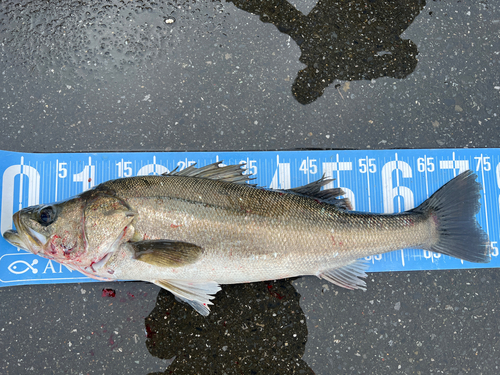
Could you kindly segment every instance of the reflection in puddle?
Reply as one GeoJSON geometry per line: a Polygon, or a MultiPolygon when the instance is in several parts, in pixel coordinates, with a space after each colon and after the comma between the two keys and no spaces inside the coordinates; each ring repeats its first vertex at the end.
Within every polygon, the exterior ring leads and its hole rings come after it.
{"type": "Polygon", "coordinates": [[[404,78],[414,71],[417,64],[417,47],[412,41],[401,39],[400,35],[406,30],[425,5],[425,0],[409,0],[394,2],[371,0],[344,1],[340,0],[319,0],[308,15],[304,15],[288,2],[283,0],[228,0],[243,10],[258,15],[263,22],[272,23],[282,32],[290,36],[301,49],[300,61],[308,66],[299,72],[292,87],[293,96],[302,104],[309,104],[321,96],[326,88],[335,80],[369,80],[381,77],[404,78]]]}
{"type": "MultiPolygon", "coordinates": [[[[186,42],[182,34],[188,34],[187,39],[211,33],[225,22],[226,12],[221,1],[172,1],[116,2],[113,6],[104,4],[98,0],[82,3],[67,2],[62,4],[37,0],[20,4],[13,0],[7,0],[0,9],[0,39],[12,56],[12,62],[26,63],[39,70],[48,69],[72,72],[69,77],[79,76],[86,77],[89,72],[116,71],[124,71],[133,66],[141,66],[169,55],[172,43],[176,44],[186,42]]],[[[336,80],[369,80],[381,77],[404,78],[414,71],[417,64],[417,46],[411,41],[400,37],[425,6],[425,0],[406,0],[395,2],[372,0],[320,0],[306,16],[285,0],[227,0],[242,10],[260,16],[261,21],[275,25],[279,31],[290,36],[301,49],[300,61],[307,66],[298,73],[292,88],[292,93],[299,103],[308,104],[320,97],[328,86],[336,80]]]]}
{"type": "Polygon", "coordinates": [[[188,305],[178,301],[168,292],[161,290],[158,296],[156,307],[145,320],[147,337],[146,345],[152,355],[164,359],[175,357],[174,362],[166,369],[165,374],[196,374],[205,373],[228,374],[314,374],[302,358],[307,340],[307,329],[305,316],[299,305],[300,295],[291,284],[291,280],[278,280],[280,281],[232,285],[224,285],[217,297],[208,317],[201,316],[188,305]]]}

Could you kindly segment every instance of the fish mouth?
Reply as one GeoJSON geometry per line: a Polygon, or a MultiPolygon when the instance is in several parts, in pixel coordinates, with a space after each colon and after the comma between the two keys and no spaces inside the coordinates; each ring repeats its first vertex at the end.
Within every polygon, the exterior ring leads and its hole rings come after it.
{"type": "Polygon", "coordinates": [[[26,246],[16,230],[7,230],[7,231],[3,233],[3,237],[11,244],[16,247],[21,248],[25,250],[28,250],[27,246],[26,246]]]}
{"type": "Polygon", "coordinates": [[[8,242],[17,247],[33,253],[37,254],[39,249],[40,249],[46,244],[47,240],[43,235],[37,232],[30,228],[23,225],[20,219],[20,212],[16,212],[13,216],[14,223],[17,230],[12,229],[5,232],[3,234],[4,237],[8,242]]]}

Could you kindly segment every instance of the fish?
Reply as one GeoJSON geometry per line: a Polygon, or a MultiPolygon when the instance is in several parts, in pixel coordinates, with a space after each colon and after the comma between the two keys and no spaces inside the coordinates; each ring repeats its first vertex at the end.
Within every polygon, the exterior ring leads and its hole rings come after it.
{"type": "Polygon", "coordinates": [[[159,176],[140,176],[110,180],[65,201],[23,208],[12,216],[15,228],[3,233],[4,238],[13,245],[40,256],[53,260],[98,280],[139,280],[151,282],[167,290],[205,316],[209,315],[211,302],[223,284],[245,283],[312,275],[348,289],[366,289],[366,257],[406,248],[423,249],[471,262],[486,263],[490,261],[489,238],[475,219],[480,207],[480,186],[473,171],[466,171],[453,178],[417,207],[401,213],[383,214],[353,211],[341,188],[324,189],[332,180],[323,177],[307,185],[285,190],[275,190],[256,186],[241,165],[224,166],[219,162],[199,168],[193,166],[159,176]]]}

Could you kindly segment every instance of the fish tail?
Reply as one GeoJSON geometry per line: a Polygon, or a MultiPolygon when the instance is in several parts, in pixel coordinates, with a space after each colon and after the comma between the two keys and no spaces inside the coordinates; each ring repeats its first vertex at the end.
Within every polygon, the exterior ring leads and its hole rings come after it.
{"type": "Polygon", "coordinates": [[[434,221],[437,231],[437,241],[430,247],[431,251],[459,258],[467,261],[479,263],[488,263],[491,259],[488,235],[483,231],[476,220],[476,215],[480,209],[480,191],[482,187],[476,180],[476,174],[469,170],[460,174],[443,186],[424,202],[412,211],[424,214],[434,221]]]}

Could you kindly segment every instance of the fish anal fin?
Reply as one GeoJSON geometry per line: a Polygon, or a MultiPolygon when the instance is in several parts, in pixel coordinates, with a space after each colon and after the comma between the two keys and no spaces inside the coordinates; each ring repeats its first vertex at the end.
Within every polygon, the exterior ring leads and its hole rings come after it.
{"type": "Polygon", "coordinates": [[[339,286],[343,287],[347,289],[359,289],[366,290],[366,285],[365,281],[359,278],[364,278],[367,276],[365,272],[369,265],[363,260],[356,260],[344,266],[337,268],[323,271],[317,276],[339,286]]]}
{"type": "Polygon", "coordinates": [[[163,240],[144,240],[146,241],[132,242],[130,244],[135,252],[135,259],[142,261],[155,266],[166,267],[181,267],[196,262],[203,252],[202,248],[194,244],[183,242],[163,240]]]}
{"type": "Polygon", "coordinates": [[[157,280],[153,283],[171,292],[178,298],[192,306],[197,312],[204,316],[209,316],[210,310],[208,306],[212,304],[211,299],[215,298],[215,294],[221,289],[220,285],[215,281],[195,282],[184,280],[157,280]]]}

